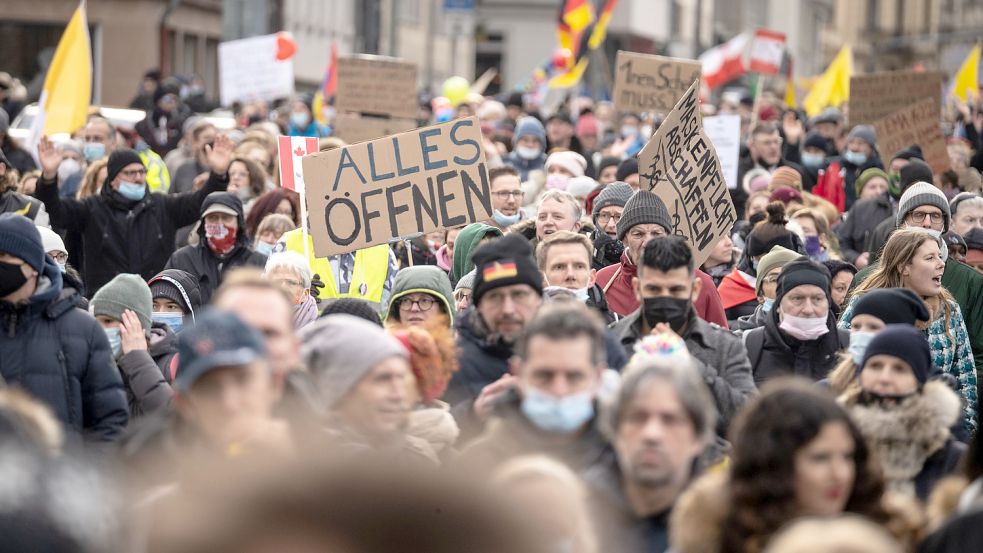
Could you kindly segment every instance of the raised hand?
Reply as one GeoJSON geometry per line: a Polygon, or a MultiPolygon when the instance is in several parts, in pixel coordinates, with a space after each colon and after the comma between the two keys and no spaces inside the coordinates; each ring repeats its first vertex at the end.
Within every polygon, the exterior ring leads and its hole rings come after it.
{"type": "Polygon", "coordinates": [[[213,172],[219,175],[226,175],[233,156],[234,144],[230,138],[223,134],[218,134],[212,146],[205,144],[206,158],[210,167],[213,172]]]}
{"type": "Polygon", "coordinates": [[[121,345],[123,354],[139,350],[148,350],[147,342],[140,320],[132,310],[123,310],[120,328],[121,345]]]}
{"type": "Polygon", "coordinates": [[[798,144],[805,133],[805,130],[802,122],[798,119],[793,111],[790,110],[785,112],[783,119],[783,130],[786,142],[792,144],[798,144]]]}
{"type": "Polygon", "coordinates": [[[62,160],[62,155],[56,149],[53,143],[49,140],[47,136],[43,136],[38,145],[38,157],[42,171],[42,175],[45,180],[54,180],[57,176],[57,170],[62,160]]]}

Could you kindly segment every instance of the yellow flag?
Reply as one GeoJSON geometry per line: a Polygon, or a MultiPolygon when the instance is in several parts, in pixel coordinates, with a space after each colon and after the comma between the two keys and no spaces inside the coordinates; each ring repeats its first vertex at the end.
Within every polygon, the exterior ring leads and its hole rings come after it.
{"type": "Polygon", "coordinates": [[[797,107],[795,96],[795,87],[793,79],[789,78],[786,84],[785,103],[788,108],[793,109],[797,107]]]}
{"type": "Polygon", "coordinates": [[[974,98],[978,95],[978,80],[979,62],[981,51],[981,47],[978,42],[973,48],[954,77],[953,95],[957,97],[964,102],[968,102],[970,92],[974,98]]]}
{"type": "Polygon", "coordinates": [[[803,106],[810,117],[817,115],[824,109],[831,106],[839,106],[849,99],[849,83],[852,69],[852,54],[849,46],[844,46],[810,90],[803,102],[803,106]]]}
{"type": "Polygon", "coordinates": [[[88,112],[92,86],[92,72],[90,42],[84,0],[79,5],[68,24],[59,42],[46,76],[39,106],[40,108],[38,116],[43,122],[43,134],[48,135],[55,133],[71,133],[82,127],[85,123],[88,112]]]}

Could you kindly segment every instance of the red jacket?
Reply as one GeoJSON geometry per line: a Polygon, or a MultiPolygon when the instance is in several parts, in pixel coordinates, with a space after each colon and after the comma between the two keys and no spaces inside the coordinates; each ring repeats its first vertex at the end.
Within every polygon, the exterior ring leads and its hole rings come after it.
{"type": "MultiPolygon", "coordinates": [[[[610,309],[621,316],[626,316],[637,310],[640,305],[635,295],[631,280],[636,276],[637,267],[628,257],[627,250],[621,255],[621,262],[605,267],[596,273],[596,282],[603,290],[610,309]]],[[[711,277],[701,270],[697,269],[695,274],[701,281],[701,289],[694,304],[698,317],[727,329],[727,321],[721,301],[711,277]]]]}
{"type": "Polygon", "coordinates": [[[718,289],[724,309],[728,309],[748,302],[757,300],[757,295],[754,286],[750,285],[736,267],[722,279],[718,289]]]}
{"type": "Polygon", "coordinates": [[[834,161],[825,168],[818,171],[817,182],[813,188],[811,193],[827,200],[834,204],[840,213],[844,213],[846,204],[845,179],[845,173],[839,162],[834,161]]]}

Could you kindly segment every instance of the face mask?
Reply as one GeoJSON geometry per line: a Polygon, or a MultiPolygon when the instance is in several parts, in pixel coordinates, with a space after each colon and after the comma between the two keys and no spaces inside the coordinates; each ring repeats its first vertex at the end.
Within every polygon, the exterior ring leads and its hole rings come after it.
{"type": "Polygon", "coordinates": [[[902,192],[900,188],[900,173],[896,172],[889,174],[888,189],[889,194],[896,199],[900,199],[902,192]]]}
{"type": "Polygon", "coordinates": [[[762,304],[762,311],[766,313],[768,313],[772,310],[774,303],[775,299],[766,299],[765,300],[762,304]]]}
{"type": "Polygon", "coordinates": [[[152,312],[151,317],[152,321],[165,324],[175,333],[180,332],[183,327],[184,317],[183,313],[175,312],[152,312]]]}
{"type": "Polygon", "coordinates": [[[27,278],[24,274],[20,266],[3,262],[0,262],[0,298],[9,295],[21,288],[27,282],[27,278]]]}
{"type": "Polygon", "coordinates": [[[552,189],[565,190],[570,179],[570,178],[564,175],[556,174],[552,174],[547,176],[546,183],[546,189],[552,189]]]}
{"type": "Polygon", "coordinates": [[[234,248],[236,241],[237,229],[221,224],[205,223],[205,234],[208,244],[208,248],[218,255],[226,255],[234,248]]]}
{"type": "Polygon", "coordinates": [[[589,288],[585,287],[586,288],[581,288],[573,290],[577,299],[582,303],[586,303],[589,298],[589,288]]]}
{"type": "Polygon", "coordinates": [[[811,257],[817,256],[822,252],[822,247],[818,236],[806,236],[805,242],[806,254],[811,257]]]}
{"type": "Polygon", "coordinates": [[[235,192],[237,196],[243,203],[247,203],[252,197],[252,191],[247,187],[239,187],[235,192]]]}
{"type": "Polygon", "coordinates": [[[821,166],[825,160],[825,156],[823,154],[805,153],[804,151],[801,155],[802,164],[809,168],[815,169],[821,166]]]}
{"type": "Polygon", "coordinates": [[[809,341],[815,340],[829,332],[826,317],[810,318],[797,317],[785,314],[779,328],[798,340],[809,341]]]}
{"type": "Polygon", "coordinates": [[[519,222],[520,218],[520,213],[517,211],[515,215],[509,216],[502,214],[499,210],[495,209],[493,213],[493,218],[498,225],[505,226],[510,226],[519,222]]]}
{"type": "Polygon", "coordinates": [[[860,166],[864,164],[867,160],[867,155],[863,153],[847,150],[844,154],[844,159],[850,163],[856,166],[860,166]]]}
{"type": "Polygon", "coordinates": [[[574,431],[586,422],[594,415],[593,400],[593,395],[590,391],[561,398],[557,398],[549,394],[539,391],[534,388],[529,388],[525,393],[521,405],[521,411],[532,423],[541,429],[550,432],[569,433],[574,431]]]}
{"type": "Polygon", "coordinates": [[[83,155],[87,161],[94,161],[100,159],[105,156],[106,150],[105,144],[96,142],[92,142],[90,143],[85,143],[83,147],[83,155]]]}
{"type": "Polygon", "coordinates": [[[752,259],[751,262],[752,269],[756,272],[757,272],[759,266],[760,260],[756,260],[752,259]]]}
{"type": "Polygon", "coordinates": [[[138,201],[143,199],[146,193],[146,186],[143,184],[132,183],[125,181],[121,181],[118,191],[124,198],[133,201],[138,201]]]}
{"type": "Polygon", "coordinates": [[[864,354],[870,342],[875,335],[874,332],[854,332],[850,333],[848,350],[852,357],[855,364],[860,367],[862,363],[864,354]]]}
{"type": "Polygon", "coordinates": [[[292,125],[299,128],[305,128],[310,122],[310,118],[308,114],[304,112],[293,112],[290,116],[290,120],[292,125]]]}
{"type": "Polygon", "coordinates": [[[258,253],[260,253],[268,257],[273,254],[274,245],[263,241],[258,241],[253,249],[258,253]]]}
{"type": "Polygon", "coordinates": [[[638,128],[633,125],[623,125],[620,131],[622,138],[630,138],[636,136],[638,133],[638,128]]]}
{"type": "Polygon", "coordinates": [[[81,166],[78,161],[69,158],[62,161],[59,165],[57,172],[59,182],[65,182],[68,178],[81,170],[81,166]]]}
{"type": "Polygon", "coordinates": [[[526,160],[532,160],[538,158],[540,155],[540,148],[535,147],[516,146],[515,151],[520,158],[526,160]]]}
{"type": "Polygon", "coordinates": [[[103,328],[106,334],[110,344],[114,359],[120,358],[122,352],[121,347],[121,338],[119,328],[103,328]]]}
{"type": "Polygon", "coordinates": [[[55,262],[58,266],[61,273],[64,274],[66,271],[66,263],[59,263],[55,262]]]}
{"type": "Polygon", "coordinates": [[[681,299],[662,296],[654,298],[644,298],[642,307],[645,320],[652,329],[659,323],[668,323],[674,332],[680,333],[690,318],[691,303],[689,298],[681,299]]]}

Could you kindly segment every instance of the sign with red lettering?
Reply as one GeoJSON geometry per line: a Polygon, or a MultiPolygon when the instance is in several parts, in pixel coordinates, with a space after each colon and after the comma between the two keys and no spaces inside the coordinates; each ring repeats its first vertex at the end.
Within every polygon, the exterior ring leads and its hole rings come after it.
{"type": "Polygon", "coordinates": [[[616,61],[614,92],[615,107],[621,112],[650,112],[663,114],[670,111],[692,82],[701,78],[701,65],[698,61],[681,59],[623,51],[618,51],[616,61]]]}
{"type": "Polygon", "coordinates": [[[303,161],[310,226],[316,257],[324,257],[347,252],[445,228],[460,226],[490,219],[493,211],[481,135],[477,117],[469,117],[306,156],[303,161]]]}

